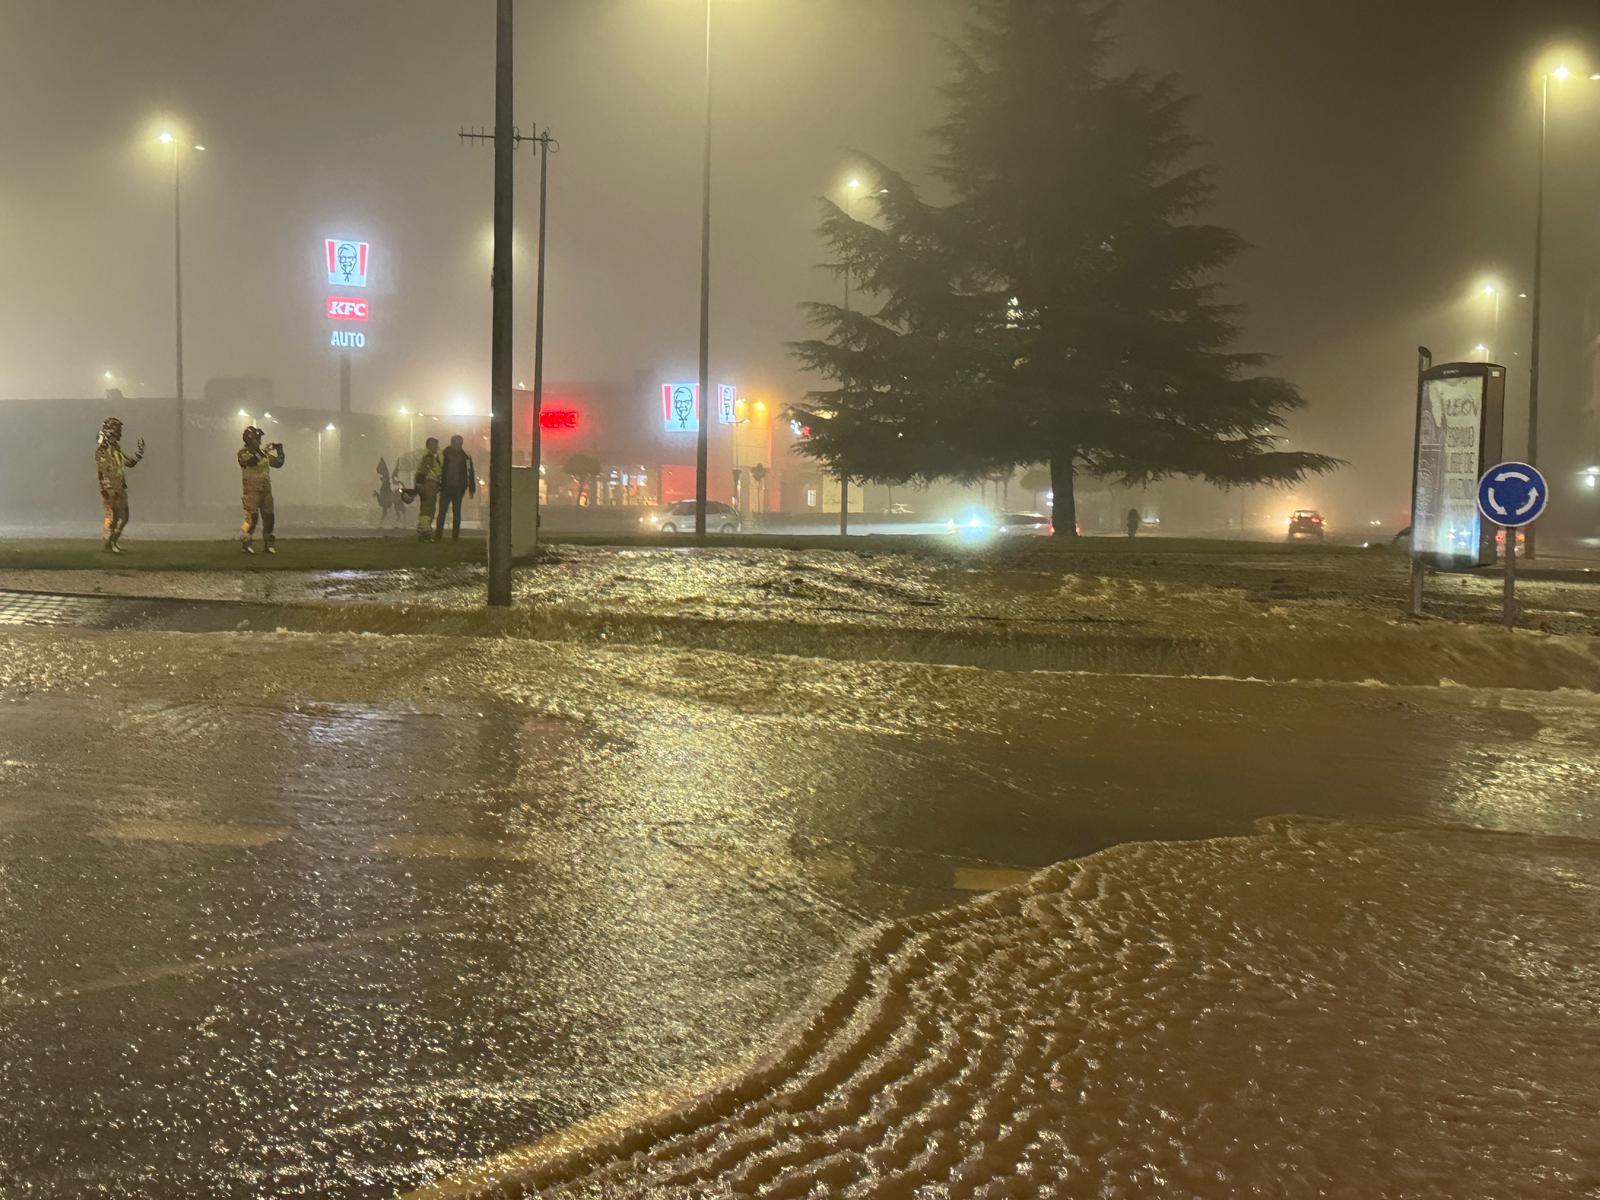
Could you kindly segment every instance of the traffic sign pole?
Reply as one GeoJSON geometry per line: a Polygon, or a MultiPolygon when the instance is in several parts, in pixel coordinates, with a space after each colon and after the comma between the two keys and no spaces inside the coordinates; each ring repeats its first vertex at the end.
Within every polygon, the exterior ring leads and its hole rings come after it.
{"type": "Polygon", "coordinates": [[[1478,509],[1482,516],[1503,531],[1505,543],[1504,594],[1503,623],[1508,630],[1515,627],[1518,613],[1515,595],[1517,547],[1517,534],[1520,529],[1531,526],[1542,515],[1548,502],[1548,484],[1539,471],[1528,463],[1507,462],[1494,466],[1481,477],[1478,490],[1478,509]]]}
{"type": "Polygon", "coordinates": [[[1502,527],[1505,533],[1506,549],[1504,573],[1503,612],[1503,623],[1508,630],[1515,627],[1518,611],[1515,593],[1516,583],[1516,543],[1517,529],[1502,527]]]}

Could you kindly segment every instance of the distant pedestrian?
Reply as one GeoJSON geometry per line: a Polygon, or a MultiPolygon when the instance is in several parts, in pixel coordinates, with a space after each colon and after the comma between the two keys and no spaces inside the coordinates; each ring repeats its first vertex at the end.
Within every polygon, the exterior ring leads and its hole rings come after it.
{"type": "Polygon", "coordinates": [[[418,462],[414,477],[414,484],[419,500],[419,510],[416,526],[419,540],[426,542],[434,536],[434,524],[439,495],[443,464],[438,439],[430,437],[425,442],[425,452],[418,462]]]}
{"type": "Polygon", "coordinates": [[[139,463],[144,456],[145,440],[139,439],[135,453],[129,458],[121,448],[123,424],[119,418],[109,417],[104,420],[98,439],[95,455],[97,478],[104,509],[104,550],[111,553],[125,553],[119,542],[129,517],[126,471],[139,463]]]}
{"type": "Polygon", "coordinates": [[[280,443],[262,444],[264,430],[251,425],[243,431],[244,446],[236,456],[242,471],[242,500],[244,519],[241,528],[241,548],[244,553],[254,554],[253,538],[258,522],[262,528],[265,553],[275,554],[275,516],[270,471],[283,467],[285,460],[284,449],[280,443]]]}
{"type": "Polygon", "coordinates": [[[469,493],[475,497],[477,493],[477,483],[473,459],[464,449],[464,438],[456,434],[441,455],[440,498],[435,529],[435,540],[441,540],[448,511],[452,521],[452,540],[458,540],[460,535],[463,499],[469,493]]]}
{"type": "Polygon", "coordinates": [[[1137,538],[1142,522],[1141,514],[1137,508],[1130,508],[1127,513],[1126,520],[1127,536],[1131,539],[1137,538]]]}

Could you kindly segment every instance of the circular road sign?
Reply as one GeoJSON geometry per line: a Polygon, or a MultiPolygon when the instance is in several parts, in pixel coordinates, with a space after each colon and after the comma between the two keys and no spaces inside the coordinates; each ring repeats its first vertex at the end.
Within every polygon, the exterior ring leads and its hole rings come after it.
{"type": "Polygon", "coordinates": [[[1531,524],[1543,514],[1548,500],[1548,487],[1542,474],[1528,463],[1506,462],[1490,468],[1481,478],[1478,489],[1478,507],[1483,516],[1492,523],[1501,527],[1518,528],[1531,524]]]}

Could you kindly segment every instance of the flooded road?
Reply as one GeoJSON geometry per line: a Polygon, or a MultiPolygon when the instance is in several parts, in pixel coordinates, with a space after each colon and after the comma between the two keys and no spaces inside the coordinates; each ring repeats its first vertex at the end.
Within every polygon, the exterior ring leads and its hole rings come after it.
{"type": "Polygon", "coordinates": [[[12,1197],[386,1197],[654,1090],[748,1061],[804,1003],[855,936],[885,920],[941,910],[1053,863],[1124,842],[1247,833],[1257,818],[1285,812],[1356,819],[1405,818],[1600,839],[1600,724],[1593,696],[1045,674],[464,638],[28,631],[0,635],[0,1196],[12,1197]]]}

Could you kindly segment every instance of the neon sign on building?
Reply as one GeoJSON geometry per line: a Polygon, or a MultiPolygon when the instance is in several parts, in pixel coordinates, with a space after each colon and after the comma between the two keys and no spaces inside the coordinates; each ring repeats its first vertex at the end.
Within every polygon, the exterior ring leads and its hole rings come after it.
{"type": "Polygon", "coordinates": [[[549,431],[570,430],[577,429],[579,422],[578,414],[575,410],[546,409],[540,411],[539,422],[541,429],[549,431]]]}
{"type": "Polygon", "coordinates": [[[664,427],[667,432],[680,433],[698,433],[700,426],[700,400],[698,384],[669,384],[662,385],[662,412],[664,427]]]}

